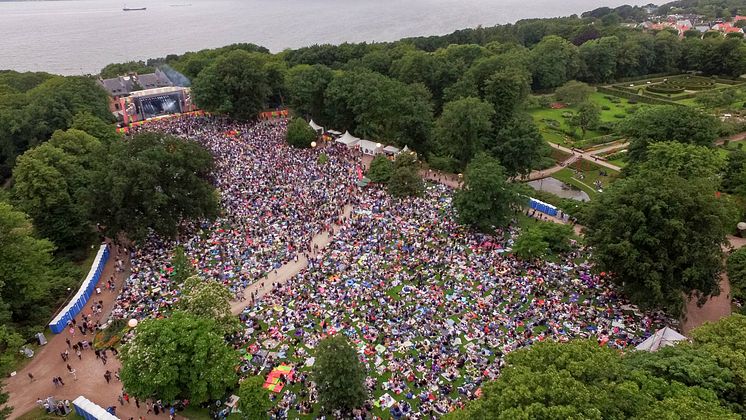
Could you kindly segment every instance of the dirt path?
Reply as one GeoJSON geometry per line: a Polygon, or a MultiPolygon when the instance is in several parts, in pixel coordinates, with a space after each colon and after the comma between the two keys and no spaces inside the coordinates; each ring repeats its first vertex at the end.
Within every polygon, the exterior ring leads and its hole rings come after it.
{"type": "MultiPolygon", "coordinates": [[[[236,301],[231,304],[231,310],[234,315],[239,314],[243,309],[251,304],[250,297],[252,293],[256,293],[255,299],[260,299],[267,293],[272,290],[272,284],[277,283],[284,284],[291,278],[308,266],[308,259],[301,254],[297,261],[292,261],[283,265],[265,277],[245,289],[244,292],[246,299],[242,301],[236,301]]],[[[313,237],[312,244],[318,246],[319,252],[329,244],[334,236],[328,232],[324,232],[313,237]]],[[[346,205],[343,210],[342,219],[343,224],[348,219],[353,209],[351,205],[346,205]]],[[[335,234],[341,229],[341,225],[334,225],[332,228],[335,234]]],[[[319,253],[311,251],[310,256],[315,257],[319,253]]]]}
{"type": "Polygon", "coordinates": [[[726,140],[730,141],[731,142],[740,141],[746,139],[746,132],[742,132],[734,135],[718,139],[715,142],[715,146],[719,146],[723,145],[726,140]]]}
{"type": "MultiPolygon", "coordinates": [[[[68,349],[70,356],[67,363],[63,361],[60,354],[68,348],[65,338],[69,338],[73,343],[84,340],[93,341],[93,335],[82,336],[78,330],[73,338],[67,331],[53,336],[45,346],[39,349],[33,360],[15,375],[6,381],[6,388],[10,397],[8,404],[14,408],[9,419],[14,419],[35,408],[37,399],[52,396],[58,399],[74,399],[81,395],[105,408],[113,405],[117,406],[117,416],[124,419],[141,416],[148,418],[168,418],[168,415],[155,416],[151,413],[146,416],[145,404],[141,403],[141,409],[137,409],[133,400],[123,406],[118,405],[117,398],[123,390],[121,384],[113,375],[121,366],[120,361],[109,352],[109,357],[106,365],[96,358],[93,350],[83,350],[80,361],[72,349],[68,349]],[[57,388],[52,383],[52,377],[61,377],[65,385],[57,388]],[[68,362],[76,372],[77,381],[66,369],[68,362]],[[106,370],[112,371],[112,380],[108,384],[104,378],[106,370]],[[35,379],[31,382],[27,373],[32,373],[35,379]]],[[[129,272],[129,255],[122,249],[112,246],[110,257],[103,271],[99,285],[105,291],[106,280],[113,275],[117,286],[115,292],[104,291],[99,295],[93,295],[90,301],[103,300],[102,320],[107,318],[121,289],[124,279],[129,272]],[[125,272],[116,273],[115,267],[118,257],[125,261],[125,272]]],[[[91,313],[90,304],[83,313],[91,313]]],[[[82,314],[75,319],[81,321],[82,314]]]]}
{"type": "MultiPolygon", "coordinates": [[[[698,307],[696,299],[692,299],[687,302],[686,309],[686,314],[683,323],[683,333],[687,334],[693,329],[701,325],[705,322],[713,322],[730,315],[732,310],[729,280],[725,271],[721,276],[720,288],[721,290],[720,295],[709,298],[704,305],[698,307]]],[[[733,250],[738,249],[746,245],[746,239],[733,236],[729,236],[728,239],[733,250]]]]}

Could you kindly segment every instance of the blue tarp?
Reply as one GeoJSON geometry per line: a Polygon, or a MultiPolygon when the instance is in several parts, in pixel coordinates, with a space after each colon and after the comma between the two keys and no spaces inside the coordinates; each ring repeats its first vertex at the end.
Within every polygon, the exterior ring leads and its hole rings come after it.
{"type": "Polygon", "coordinates": [[[49,326],[52,332],[56,334],[63,332],[68,323],[79,313],[83,310],[98,283],[109,256],[109,247],[105,244],[100,247],[93,264],[86,278],[74,296],[70,301],[50,323],[49,326]]]}

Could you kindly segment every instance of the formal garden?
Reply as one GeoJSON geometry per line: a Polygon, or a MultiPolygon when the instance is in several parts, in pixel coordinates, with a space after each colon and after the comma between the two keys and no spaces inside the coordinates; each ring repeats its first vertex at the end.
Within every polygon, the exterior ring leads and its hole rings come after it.
{"type": "Polygon", "coordinates": [[[600,87],[597,89],[602,92],[656,105],[673,104],[692,106],[701,106],[705,108],[717,108],[724,106],[742,102],[743,98],[740,91],[746,82],[742,80],[733,80],[714,77],[705,77],[690,75],[676,75],[672,76],[644,79],[600,87]],[[710,97],[718,97],[714,102],[710,101],[710,97]]]}

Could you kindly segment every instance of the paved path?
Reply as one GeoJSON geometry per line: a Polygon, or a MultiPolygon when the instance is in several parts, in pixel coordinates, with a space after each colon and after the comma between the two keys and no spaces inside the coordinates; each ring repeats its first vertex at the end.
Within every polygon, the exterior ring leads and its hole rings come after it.
{"type": "Polygon", "coordinates": [[[521,181],[532,181],[545,178],[569,166],[578,160],[582,159],[587,160],[599,165],[615,171],[621,171],[621,167],[610,163],[597,155],[616,150],[620,150],[628,147],[629,143],[625,143],[616,142],[599,148],[586,151],[568,148],[555,143],[547,142],[550,147],[554,148],[570,155],[567,159],[550,168],[532,171],[527,177],[521,179],[521,181]]]}
{"type": "MultiPolygon", "coordinates": [[[[272,283],[278,283],[283,284],[307,267],[308,263],[308,259],[304,256],[300,255],[297,261],[292,261],[285,264],[265,277],[248,287],[244,290],[245,300],[241,301],[236,301],[231,304],[231,312],[236,315],[240,313],[243,309],[251,304],[251,294],[256,292],[255,299],[260,299],[267,293],[272,290],[272,283]]],[[[310,252],[311,257],[318,255],[331,241],[333,237],[329,232],[324,232],[313,237],[312,244],[318,246],[320,252],[310,252]]],[[[348,220],[353,208],[350,204],[344,207],[341,219],[343,224],[348,220]]],[[[342,225],[335,225],[331,228],[335,234],[341,229],[342,225]]]]}
{"type": "MultiPolygon", "coordinates": [[[[52,396],[56,398],[73,400],[81,395],[105,408],[112,405],[117,406],[117,416],[122,419],[143,416],[149,419],[156,418],[168,418],[167,414],[156,415],[146,413],[145,404],[141,403],[141,409],[137,409],[133,400],[121,407],[116,399],[122,390],[121,384],[113,375],[121,366],[119,360],[109,353],[107,365],[96,359],[93,350],[84,350],[79,361],[72,349],[68,362],[64,362],[60,355],[68,347],[64,338],[69,338],[74,342],[85,339],[90,341],[94,339],[90,333],[82,338],[78,329],[75,336],[71,338],[68,332],[54,335],[47,344],[38,350],[34,358],[14,376],[6,380],[6,388],[10,398],[8,404],[14,409],[9,418],[14,419],[35,408],[37,399],[52,396]],[[62,377],[65,386],[57,388],[53,385],[52,378],[57,376],[62,377]],[[107,369],[112,372],[111,384],[105,381],[104,374],[107,369]],[[66,370],[67,363],[76,371],[77,380],[66,370]],[[32,383],[27,374],[32,373],[35,379],[32,383]]],[[[99,285],[104,291],[107,280],[114,274],[117,287],[114,293],[103,291],[100,295],[93,295],[92,300],[103,300],[102,319],[106,319],[111,310],[129,269],[129,256],[122,250],[112,246],[111,256],[103,271],[99,285]],[[125,272],[116,274],[115,268],[117,256],[125,261],[125,272]]],[[[83,312],[90,313],[90,304],[83,312]]],[[[81,320],[80,314],[76,319],[81,320]]]]}

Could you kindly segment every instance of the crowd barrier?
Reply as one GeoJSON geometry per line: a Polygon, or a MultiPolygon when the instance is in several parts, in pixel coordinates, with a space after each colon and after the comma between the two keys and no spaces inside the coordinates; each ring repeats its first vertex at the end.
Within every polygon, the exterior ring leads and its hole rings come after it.
{"type": "Polygon", "coordinates": [[[72,403],[77,414],[87,420],[119,420],[119,418],[111,414],[101,407],[82,396],[78,396],[72,403]]]}
{"type": "Polygon", "coordinates": [[[92,266],[86,278],[73,298],[68,303],[49,324],[51,331],[56,334],[63,332],[68,323],[84,308],[95,289],[105,265],[109,257],[109,246],[105,244],[100,247],[92,266]]]}
{"type": "Polygon", "coordinates": [[[557,207],[539,200],[530,197],[530,208],[540,211],[551,216],[556,216],[558,212],[557,207]]]}

